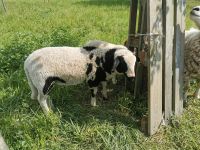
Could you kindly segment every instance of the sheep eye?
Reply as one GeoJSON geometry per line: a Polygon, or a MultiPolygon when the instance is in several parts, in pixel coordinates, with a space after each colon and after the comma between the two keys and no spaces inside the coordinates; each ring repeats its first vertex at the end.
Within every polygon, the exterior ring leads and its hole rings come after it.
{"type": "Polygon", "coordinates": [[[192,10],[199,11],[200,11],[200,8],[197,7],[192,10]]]}

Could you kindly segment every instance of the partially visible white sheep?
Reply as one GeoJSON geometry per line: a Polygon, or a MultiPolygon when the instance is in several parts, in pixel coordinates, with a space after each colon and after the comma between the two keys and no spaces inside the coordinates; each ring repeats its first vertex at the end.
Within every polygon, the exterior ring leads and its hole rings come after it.
{"type": "Polygon", "coordinates": [[[43,48],[35,51],[31,54],[28,57],[25,61],[24,66],[24,68],[28,81],[30,87],[32,92],[31,97],[33,99],[38,99],[39,102],[44,112],[49,112],[49,108],[47,104],[47,99],[48,95],[47,95],[49,91],[55,82],[61,84],[71,85],[75,85],[83,82],[86,78],[87,63],[89,62],[89,58],[87,57],[88,53],[83,49],[79,48],[67,47],[46,47],[48,48],[43,48]]]}
{"type": "Polygon", "coordinates": [[[190,18],[193,22],[194,20],[195,25],[196,24],[199,29],[200,29],[200,6],[196,6],[195,8],[194,6],[190,13],[190,18]]]}
{"type": "MultiPolygon", "coordinates": [[[[190,79],[195,79],[200,80],[200,30],[198,29],[191,28],[190,30],[185,32],[185,53],[184,60],[185,64],[184,73],[185,90],[185,99],[187,99],[187,91],[189,84],[190,79]]],[[[195,22],[198,27],[200,28],[200,6],[196,6],[198,7],[195,7],[191,10],[190,15],[191,20],[195,22]]],[[[200,99],[200,83],[198,80],[198,87],[195,93],[196,98],[200,99]]]]}
{"type": "Polygon", "coordinates": [[[0,150],[9,150],[9,149],[6,143],[5,142],[5,141],[1,134],[0,135],[0,150]]]}
{"type": "MultiPolygon", "coordinates": [[[[80,47],[49,47],[40,49],[35,51],[29,55],[24,64],[24,68],[28,81],[30,87],[32,92],[31,97],[33,99],[38,99],[39,102],[44,112],[47,113],[50,111],[47,101],[48,93],[55,83],[63,85],[75,85],[87,81],[92,93],[91,104],[92,106],[96,106],[96,100],[97,88],[100,83],[106,88],[106,81],[113,76],[112,74],[120,73],[124,74],[129,77],[135,77],[134,67],[135,68],[136,57],[128,49],[123,46],[116,46],[116,47],[112,44],[107,43],[109,48],[98,46],[94,41],[93,48],[88,46],[80,47]]],[[[104,89],[102,95],[107,99],[107,94],[104,89]]],[[[48,104],[52,105],[51,100],[48,104]]]]}

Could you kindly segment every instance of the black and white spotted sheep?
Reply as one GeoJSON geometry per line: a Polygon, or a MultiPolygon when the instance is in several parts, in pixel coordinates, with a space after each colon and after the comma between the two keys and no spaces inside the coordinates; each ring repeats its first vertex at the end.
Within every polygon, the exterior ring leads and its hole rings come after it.
{"type": "Polygon", "coordinates": [[[199,99],[200,99],[200,10],[200,6],[197,6],[193,8],[190,13],[190,18],[199,28],[199,29],[192,28],[189,30],[185,32],[185,46],[184,59],[184,63],[185,65],[184,70],[185,94],[185,100],[187,100],[187,92],[189,84],[190,79],[197,79],[198,83],[198,86],[195,93],[195,97],[199,99]]]}
{"type": "Polygon", "coordinates": [[[91,41],[90,44],[87,44],[83,47],[48,47],[37,50],[30,54],[26,60],[25,59],[24,68],[32,94],[30,98],[38,100],[44,112],[47,113],[50,111],[49,104],[52,108],[52,103],[50,99],[47,103],[48,94],[54,84],[69,85],[74,85],[79,84],[85,81],[87,82],[91,91],[91,105],[96,107],[96,100],[97,88],[99,84],[103,84],[103,98],[107,99],[106,85],[106,81],[112,78],[113,74],[124,74],[130,78],[135,78],[135,66],[136,58],[131,51],[130,51],[125,47],[112,44],[101,41],[98,42],[106,43],[108,47],[102,47],[95,44],[96,41],[91,41]]]}

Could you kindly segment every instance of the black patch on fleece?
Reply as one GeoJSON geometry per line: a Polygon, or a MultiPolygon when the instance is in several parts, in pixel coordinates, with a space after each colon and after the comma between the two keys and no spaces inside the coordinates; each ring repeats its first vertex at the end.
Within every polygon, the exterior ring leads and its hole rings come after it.
{"type": "Polygon", "coordinates": [[[103,64],[104,62],[103,57],[100,58],[100,59],[103,64]]]}
{"type": "Polygon", "coordinates": [[[93,57],[94,55],[92,52],[89,56],[90,61],[93,57]]]}
{"type": "Polygon", "coordinates": [[[93,65],[90,63],[88,65],[87,63],[87,68],[86,75],[88,75],[92,70],[93,65]]]}
{"type": "Polygon", "coordinates": [[[54,83],[58,81],[59,82],[64,83],[66,82],[62,79],[58,77],[48,77],[45,82],[45,84],[43,88],[43,92],[45,96],[49,91],[50,91],[54,84],[54,83]]]}
{"type": "Polygon", "coordinates": [[[84,46],[83,48],[87,51],[91,51],[97,48],[93,46],[84,46]]]}
{"type": "Polygon", "coordinates": [[[97,69],[95,74],[95,78],[93,81],[92,79],[88,80],[88,83],[89,87],[97,87],[98,86],[100,82],[105,81],[106,81],[106,74],[104,70],[100,67],[97,67],[97,69]]]}
{"type": "Polygon", "coordinates": [[[140,59],[137,55],[136,58],[136,62],[140,62],[140,59]]]}
{"type": "Polygon", "coordinates": [[[121,56],[117,56],[119,57],[115,58],[119,60],[119,63],[117,67],[116,68],[117,72],[122,73],[123,73],[127,72],[128,68],[126,63],[123,57],[121,56]]]}
{"type": "Polygon", "coordinates": [[[116,49],[111,49],[105,53],[105,62],[103,62],[103,67],[106,72],[110,74],[111,74],[112,69],[114,64],[114,56],[116,49]]]}
{"type": "Polygon", "coordinates": [[[95,63],[96,61],[97,66],[100,66],[101,60],[99,57],[96,57],[95,63]]]}

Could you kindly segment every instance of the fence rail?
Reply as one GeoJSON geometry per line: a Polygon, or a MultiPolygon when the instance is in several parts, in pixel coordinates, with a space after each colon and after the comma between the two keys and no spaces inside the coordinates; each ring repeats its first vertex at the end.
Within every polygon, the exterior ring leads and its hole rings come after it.
{"type": "MultiPolygon", "coordinates": [[[[150,135],[154,134],[162,123],[168,124],[170,119],[173,114],[177,115],[181,115],[183,110],[183,69],[184,41],[185,19],[185,0],[140,0],[138,6],[138,0],[131,0],[129,29],[128,44],[127,46],[131,49],[133,46],[139,48],[138,51],[144,50],[142,45],[141,47],[141,43],[144,44],[143,38],[140,36],[146,36],[148,40],[147,60],[148,64],[146,69],[148,73],[147,81],[148,93],[148,134],[150,135]],[[136,34],[140,37],[138,41],[136,41],[136,34]],[[139,10],[139,15],[136,14],[139,10]],[[137,31],[136,27],[140,28],[137,31]],[[140,17],[136,22],[138,16],[140,17]]],[[[139,92],[142,87],[141,80],[145,75],[139,70],[144,70],[144,68],[140,69],[141,67],[145,67],[140,64],[137,67],[135,91],[134,95],[137,97],[139,92]]],[[[138,52],[135,54],[137,55],[140,53],[138,52]]]]}

